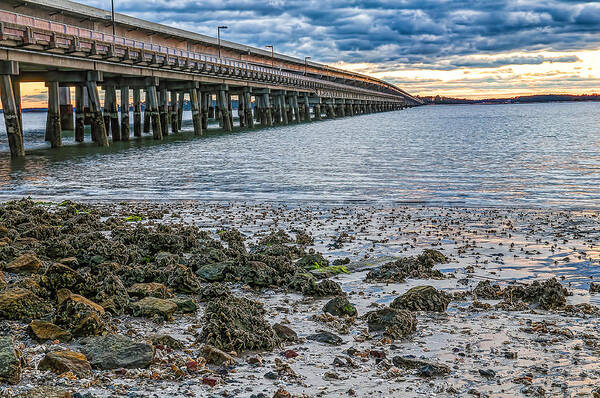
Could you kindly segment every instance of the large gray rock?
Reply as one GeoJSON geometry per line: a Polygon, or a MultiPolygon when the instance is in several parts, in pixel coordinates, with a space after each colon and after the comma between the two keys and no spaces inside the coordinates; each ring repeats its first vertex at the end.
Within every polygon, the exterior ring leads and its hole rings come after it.
{"type": "Polygon", "coordinates": [[[154,346],[144,343],[137,342],[128,337],[120,335],[105,335],[107,336],[90,337],[84,340],[84,344],[82,351],[86,356],[90,362],[93,368],[102,369],[131,368],[145,368],[151,363],[154,357],[154,346]]]}
{"type": "Polygon", "coordinates": [[[0,337],[0,382],[5,382],[11,384],[18,384],[20,380],[22,370],[20,361],[17,352],[14,347],[12,337],[8,336],[0,337]]]}

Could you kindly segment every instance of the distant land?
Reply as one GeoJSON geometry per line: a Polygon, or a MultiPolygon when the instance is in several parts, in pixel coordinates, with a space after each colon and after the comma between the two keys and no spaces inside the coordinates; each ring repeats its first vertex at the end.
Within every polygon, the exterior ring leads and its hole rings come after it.
{"type": "Polygon", "coordinates": [[[519,96],[508,98],[500,98],[478,99],[474,100],[468,99],[456,98],[437,96],[417,96],[428,105],[443,104],[495,104],[518,103],[533,103],[556,102],[565,102],[596,101],[600,101],[600,94],[579,95],[559,94],[544,94],[540,95],[519,96]]]}

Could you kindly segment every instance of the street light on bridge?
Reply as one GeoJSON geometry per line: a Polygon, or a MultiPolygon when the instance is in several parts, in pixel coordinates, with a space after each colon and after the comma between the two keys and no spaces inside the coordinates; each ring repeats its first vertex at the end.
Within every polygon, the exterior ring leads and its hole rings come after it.
{"type": "Polygon", "coordinates": [[[271,62],[272,60],[271,65],[273,69],[274,65],[274,50],[273,45],[267,45],[266,48],[270,48],[271,50],[271,62]]]}
{"type": "Polygon", "coordinates": [[[218,55],[220,59],[221,57],[221,45],[220,32],[222,29],[226,29],[229,27],[225,26],[218,26],[217,31],[218,29],[218,55]]]}
{"type": "Polygon", "coordinates": [[[305,62],[304,74],[306,77],[307,73],[307,60],[312,58],[310,57],[312,56],[306,56],[304,60],[305,62]]]}

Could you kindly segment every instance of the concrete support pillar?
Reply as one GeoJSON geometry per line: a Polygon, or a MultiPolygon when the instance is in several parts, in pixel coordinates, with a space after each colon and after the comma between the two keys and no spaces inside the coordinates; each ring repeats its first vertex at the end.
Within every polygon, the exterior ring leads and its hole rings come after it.
{"type": "Polygon", "coordinates": [[[243,94],[243,93],[238,95],[238,105],[237,109],[240,127],[244,128],[247,124],[246,122],[246,118],[245,107],[246,109],[245,98],[243,94]]]}
{"type": "Polygon", "coordinates": [[[338,104],[337,106],[338,116],[341,117],[345,117],[345,104],[338,104]]]}
{"type": "Polygon", "coordinates": [[[328,119],[333,119],[335,118],[335,114],[333,100],[330,100],[327,104],[326,114],[328,119]]]}
{"type": "Polygon", "coordinates": [[[282,124],[287,125],[289,122],[288,113],[288,109],[286,105],[286,99],[285,95],[281,95],[278,97],[281,116],[282,124]]]}
{"type": "Polygon", "coordinates": [[[90,115],[91,132],[93,139],[97,144],[98,146],[105,147],[109,145],[108,139],[108,135],[102,112],[98,90],[96,81],[89,80],[85,82],[89,101],[91,117],[90,115]]]}
{"type": "Polygon", "coordinates": [[[138,87],[133,90],[133,113],[134,135],[136,137],[142,137],[141,112],[141,91],[138,87]]]}
{"type": "Polygon", "coordinates": [[[233,129],[234,124],[233,121],[233,102],[232,97],[228,92],[226,96],[228,111],[229,111],[228,114],[230,121],[230,125],[233,129]]]}
{"type": "Polygon", "coordinates": [[[252,128],[254,127],[254,120],[252,112],[251,94],[250,89],[245,89],[244,92],[245,101],[246,109],[245,107],[247,127],[252,128]]]}
{"type": "Polygon", "coordinates": [[[47,136],[52,148],[57,148],[62,146],[62,130],[60,112],[59,85],[59,81],[52,81],[47,83],[48,89],[48,113],[46,131],[47,136]]]}
{"type": "Polygon", "coordinates": [[[216,118],[216,112],[215,105],[213,99],[213,95],[212,93],[208,93],[209,97],[209,103],[208,107],[209,111],[209,118],[214,119],[216,118]]]}
{"type": "Polygon", "coordinates": [[[271,94],[272,111],[273,123],[276,125],[281,124],[281,111],[279,101],[279,95],[277,94],[273,94],[272,96],[271,94]]]}
{"type": "Polygon", "coordinates": [[[177,118],[177,123],[178,131],[182,130],[183,112],[185,101],[185,93],[184,91],[180,91],[178,97],[177,118]]]}
{"type": "Polygon", "coordinates": [[[84,140],[85,121],[84,108],[84,87],[81,85],[77,85],[75,88],[75,112],[76,110],[75,119],[75,140],[78,142],[83,142],[84,140]]]}
{"type": "Polygon", "coordinates": [[[256,122],[264,126],[264,114],[262,110],[262,100],[260,95],[256,95],[255,98],[254,117],[256,122]]]}
{"type": "Polygon", "coordinates": [[[320,120],[322,119],[321,114],[321,106],[318,102],[317,104],[314,104],[313,108],[314,116],[314,120],[320,120]]]}
{"type": "Polygon", "coordinates": [[[69,87],[60,87],[59,92],[60,109],[61,119],[61,126],[62,130],[68,130],[73,131],[75,127],[73,117],[73,108],[71,100],[71,93],[69,87]]]}
{"type": "MultiPolygon", "coordinates": [[[[10,74],[0,74],[0,92],[4,117],[7,135],[11,156],[13,158],[25,157],[23,134],[17,102],[12,78],[10,74]]],[[[14,63],[10,64],[15,68],[15,72],[18,73],[18,64],[14,63]]],[[[4,65],[1,66],[4,70],[4,65]]]]}
{"type": "Polygon", "coordinates": [[[307,122],[311,121],[310,110],[310,105],[308,93],[303,96],[304,108],[304,121],[307,122]]]}
{"type": "Polygon", "coordinates": [[[202,124],[203,130],[207,130],[208,129],[209,109],[209,104],[212,100],[211,94],[207,93],[202,93],[201,107],[202,111],[202,124]]]}
{"type": "Polygon", "coordinates": [[[121,139],[124,141],[128,141],[130,138],[130,125],[129,116],[130,118],[129,109],[129,86],[123,86],[120,88],[121,98],[121,139]]]}
{"type": "Polygon", "coordinates": [[[218,107],[220,111],[224,131],[232,131],[231,119],[229,114],[228,93],[226,89],[220,89],[218,96],[218,107]]]}
{"type": "Polygon", "coordinates": [[[296,92],[291,98],[293,106],[293,111],[295,124],[300,122],[300,115],[298,101],[298,96],[296,92]]]}
{"type": "Polygon", "coordinates": [[[203,134],[202,117],[202,113],[200,99],[198,95],[198,90],[195,88],[191,88],[189,92],[191,106],[192,118],[194,130],[194,136],[200,136],[203,134]]]}
{"type": "Polygon", "coordinates": [[[143,132],[145,133],[149,133],[151,128],[151,110],[149,96],[150,98],[148,88],[143,91],[145,92],[144,113],[143,132]]]}
{"type": "Polygon", "coordinates": [[[166,88],[164,88],[159,91],[159,108],[161,128],[162,132],[162,136],[164,137],[168,136],[169,132],[169,125],[168,102],[168,93],[166,88]]]}
{"type": "Polygon", "coordinates": [[[347,104],[348,106],[348,115],[350,116],[354,116],[354,104],[351,102],[347,104]]]}
{"type": "Polygon", "coordinates": [[[120,124],[118,114],[116,91],[116,87],[113,85],[107,85],[105,93],[105,123],[108,117],[113,142],[120,141],[121,137],[120,124]]]}
{"type": "Polygon", "coordinates": [[[168,104],[169,117],[171,122],[171,129],[173,133],[177,133],[179,130],[178,118],[179,108],[179,103],[177,97],[178,93],[174,91],[170,91],[168,94],[170,98],[170,104],[168,104]]]}
{"type": "Polygon", "coordinates": [[[161,140],[163,137],[162,133],[163,131],[161,124],[161,119],[159,110],[158,95],[156,86],[152,85],[147,88],[148,97],[146,102],[149,103],[149,110],[147,107],[145,112],[149,112],[152,126],[153,138],[156,140],[161,140]]]}

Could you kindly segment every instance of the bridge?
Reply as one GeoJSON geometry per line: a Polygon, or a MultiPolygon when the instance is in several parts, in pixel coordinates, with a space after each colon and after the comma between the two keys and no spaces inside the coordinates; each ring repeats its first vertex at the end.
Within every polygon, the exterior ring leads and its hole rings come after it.
{"type": "Polygon", "coordinates": [[[23,137],[20,84],[24,82],[44,82],[48,90],[48,113],[45,138],[53,148],[62,147],[62,130],[74,130],[76,142],[83,142],[88,130],[90,139],[100,146],[109,146],[109,136],[113,141],[128,140],[148,133],[158,140],[181,130],[183,110],[186,99],[190,102],[195,136],[207,131],[209,118],[216,119],[223,130],[230,131],[234,128],[254,128],[396,110],[423,104],[420,100],[401,89],[382,80],[318,63],[170,27],[119,14],[111,16],[111,12],[64,0],[7,1],[0,2],[0,91],[11,157],[25,156],[23,137]],[[75,108],[71,100],[71,87],[75,94],[75,108]],[[232,117],[236,108],[238,117],[232,117]]]}

